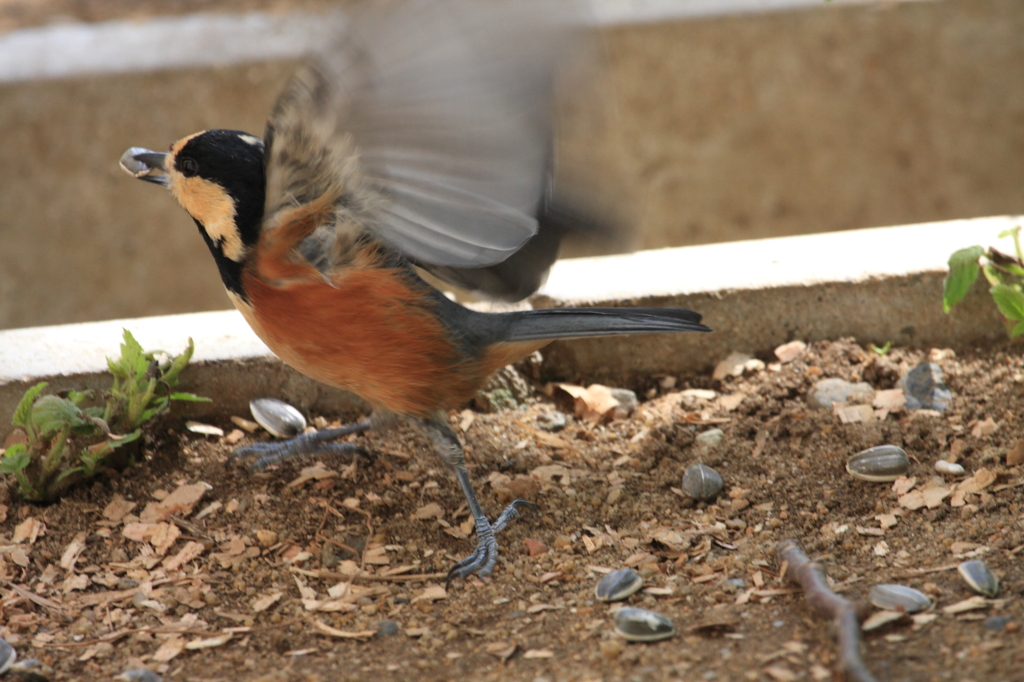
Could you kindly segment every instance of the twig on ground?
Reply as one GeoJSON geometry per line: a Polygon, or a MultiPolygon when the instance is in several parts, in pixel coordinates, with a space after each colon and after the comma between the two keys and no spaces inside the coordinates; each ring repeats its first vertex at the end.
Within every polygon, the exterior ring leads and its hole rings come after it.
{"type": "Polygon", "coordinates": [[[810,560],[796,540],[788,539],[777,543],[775,552],[777,560],[786,567],[785,574],[791,581],[800,585],[806,593],[808,602],[814,612],[832,619],[835,628],[838,645],[838,672],[845,675],[848,682],[878,682],[867,669],[860,655],[860,624],[857,606],[852,602],[838,595],[829,587],[824,570],[820,565],[810,560]]]}

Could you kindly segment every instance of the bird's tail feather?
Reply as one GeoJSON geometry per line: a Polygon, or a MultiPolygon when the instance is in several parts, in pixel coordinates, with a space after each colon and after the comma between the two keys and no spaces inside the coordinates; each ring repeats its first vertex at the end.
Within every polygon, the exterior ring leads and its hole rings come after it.
{"type": "Polygon", "coordinates": [[[605,335],[680,332],[711,332],[710,328],[700,323],[702,316],[696,312],[679,308],[551,308],[509,313],[506,341],[523,341],[562,338],[574,338],[605,335]]]}

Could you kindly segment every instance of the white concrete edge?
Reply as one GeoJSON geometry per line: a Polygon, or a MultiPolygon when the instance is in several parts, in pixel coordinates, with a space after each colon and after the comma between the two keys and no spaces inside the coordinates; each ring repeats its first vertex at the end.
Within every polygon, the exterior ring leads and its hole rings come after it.
{"type": "MultiPolygon", "coordinates": [[[[1019,217],[1006,216],[657,250],[617,256],[563,260],[556,263],[541,294],[559,301],[577,303],[770,289],[901,277],[918,273],[944,271],[951,252],[973,244],[995,245],[1012,252],[1010,239],[998,240],[998,233],[1022,223],[1019,217]]],[[[0,386],[15,381],[32,381],[42,377],[105,372],[107,357],[117,357],[123,328],[129,329],[144,348],[180,353],[191,336],[196,343],[195,361],[222,361],[270,357],[271,353],[235,311],[208,312],[0,331],[0,386]]]]}
{"type": "Polygon", "coordinates": [[[752,290],[796,286],[812,286],[834,282],[855,282],[945,270],[952,251],[975,244],[999,246],[1002,250],[1013,251],[1011,239],[998,240],[999,233],[1024,223],[1023,216],[1001,216],[777,238],[664,249],[620,255],[558,261],[539,294],[562,302],[575,303],[696,294],[721,291],[752,290]]]}
{"type": "MultiPolygon", "coordinates": [[[[245,14],[222,14],[204,13],[130,21],[62,24],[18,30],[0,36],[0,83],[236,64],[301,57],[325,45],[340,32],[345,20],[340,13],[318,14],[297,12],[279,15],[256,12],[245,14]]],[[[856,4],[886,4],[935,0],[752,0],[589,0],[597,25],[644,23],[743,13],[776,11],[856,4]]]]}

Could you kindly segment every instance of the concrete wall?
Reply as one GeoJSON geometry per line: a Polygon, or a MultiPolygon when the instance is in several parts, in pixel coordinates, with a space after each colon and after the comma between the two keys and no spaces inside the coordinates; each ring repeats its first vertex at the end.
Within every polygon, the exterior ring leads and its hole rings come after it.
{"type": "MultiPolygon", "coordinates": [[[[599,95],[566,112],[564,154],[589,160],[637,222],[640,247],[682,245],[986,215],[1024,212],[1024,13],[1020,0],[949,0],[887,6],[837,7],[610,28],[603,32],[609,67],[596,84],[599,95]]],[[[161,148],[180,136],[206,127],[230,127],[259,132],[272,99],[294,65],[277,63],[0,85],[0,328],[227,308],[213,264],[188,217],[158,188],[133,181],[117,169],[117,159],[128,145],[161,148]]]]}

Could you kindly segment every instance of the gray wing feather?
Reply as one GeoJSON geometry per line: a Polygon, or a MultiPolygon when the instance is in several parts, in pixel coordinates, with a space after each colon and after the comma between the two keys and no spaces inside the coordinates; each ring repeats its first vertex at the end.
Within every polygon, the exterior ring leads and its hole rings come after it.
{"type": "Polygon", "coordinates": [[[482,268],[503,262],[538,232],[536,216],[548,184],[552,136],[552,83],[559,63],[578,33],[581,18],[572,2],[545,0],[415,0],[366,11],[353,18],[343,39],[302,70],[286,88],[268,124],[267,222],[277,210],[302,203],[302,197],[321,196],[325,186],[339,194],[339,226],[361,225],[421,264],[457,268],[482,268]],[[356,152],[358,165],[340,159],[356,152]]]}

